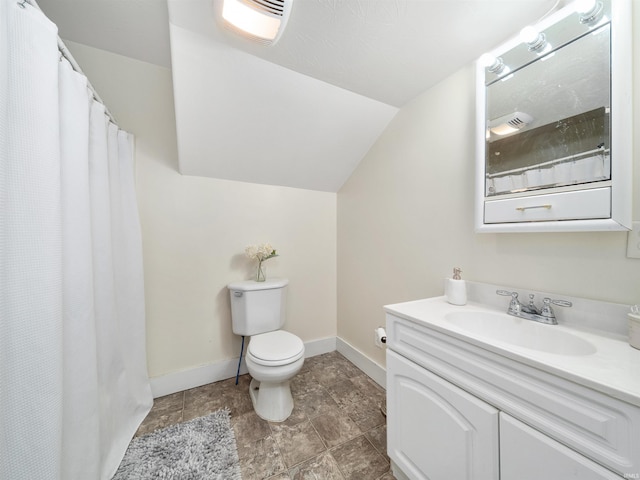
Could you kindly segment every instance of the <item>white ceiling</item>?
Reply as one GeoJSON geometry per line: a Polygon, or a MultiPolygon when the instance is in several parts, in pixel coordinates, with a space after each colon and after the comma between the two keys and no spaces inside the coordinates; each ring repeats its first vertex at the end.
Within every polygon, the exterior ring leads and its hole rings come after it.
{"type": "Polygon", "coordinates": [[[62,38],[171,68],[173,72],[180,172],[187,174],[337,192],[397,111],[411,99],[514,34],[525,25],[534,22],[556,5],[558,0],[295,0],[285,33],[276,46],[266,47],[240,38],[218,26],[214,11],[219,0],[167,0],[135,0],[38,0],[39,5],[58,26],[62,38]]]}
{"type": "Polygon", "coordinates": [[[171,63],[169,40],[168,16],[166,0],[36,0],[41,9],[58,27],[61,38],[169,68],[171,63]]]}

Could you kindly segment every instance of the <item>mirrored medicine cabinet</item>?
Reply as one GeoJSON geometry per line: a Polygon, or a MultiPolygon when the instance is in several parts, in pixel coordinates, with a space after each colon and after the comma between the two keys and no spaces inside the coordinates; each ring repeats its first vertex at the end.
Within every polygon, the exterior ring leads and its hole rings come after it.
{"type": "Polygon", "coordinates": [[[476,213],[476,230],[482,232],[626,230],[630,228],[632,203],[631,10],[630,0],[578,0],[555,12],[537,24],[524,28],[519,37],[484,55],[477,61],[476,213]]]}

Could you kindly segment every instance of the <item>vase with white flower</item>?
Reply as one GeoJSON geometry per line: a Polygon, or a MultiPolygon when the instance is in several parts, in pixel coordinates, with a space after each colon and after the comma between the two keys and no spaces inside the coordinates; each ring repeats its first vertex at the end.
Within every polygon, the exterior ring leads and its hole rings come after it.
{"type": "Polygon", "coordinates": [[[253,245],[246,247],[245,254],[248,258],[253,259],[258,261],[258,266],[255,279],[258,282],[264,282],[266,278],[265,272],[262,263],[271,258],[278,256],[275,249],[268,243],[263,243],[265,244],[253,245]]]}

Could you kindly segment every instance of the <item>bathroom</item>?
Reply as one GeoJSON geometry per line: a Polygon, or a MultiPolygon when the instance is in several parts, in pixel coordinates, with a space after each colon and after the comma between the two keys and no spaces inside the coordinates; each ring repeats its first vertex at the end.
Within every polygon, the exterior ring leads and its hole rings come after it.
{"type": "MultiPolygon", "coordinates": [[[[401,106],[338,191],[321,191],[180,174],[172,69],[65,39],[66,44],[123,129],[136,133],[136,184],[142,229],[145,287],[147,363],[154,397],[234,376],[242,340],[232,333],[227,283],[251,277],[254,267],[243,255],[246,245],[268,241],[278,250],[278,256],[267,262],[267,277],[288,277],[287,329],[302,338],[309,355],[338,350],[378,382],[384,382],[385,352],[374,345],[372,331],[386,321],[382,305],[442,295],[444,279],[455,265],[461,267],[465,279],[625,304],[637,303],[640,295],[640,260],[626,258],[627,232],[519,233],[475,233],[474,222],[475,87],[472,61],[401,106]]],[[[634,143],[633,218],[640,221],[640,144],[634,143]]],[[[640,88],[635,81],[633,138],[640,138],[640,88]]],[[[640,49],[633,50],[634,78],[640,78],[640,49]]],[[[640,25],[640,9],[634,1],[633,26],[640,25]]],[[[640,45],[640,28],[633,28],[633,45],[640,45]]]]}

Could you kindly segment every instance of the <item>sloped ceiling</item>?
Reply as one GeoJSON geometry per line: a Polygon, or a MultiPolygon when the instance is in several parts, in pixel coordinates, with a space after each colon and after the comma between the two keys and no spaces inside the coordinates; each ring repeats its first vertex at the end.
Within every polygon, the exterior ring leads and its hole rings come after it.
{"type": "Polygon", "coordinates": [[[551,0],[295,0],[285,34],[275,46],[266,47],[241,38],[221,27],[215,15],[221,0],[153,0],[39,0],[39,5],[59,27],[62,38],[165,66],[172,64],[180,171],[185,174],[337,192],[400,107],[414,97],[516,33],[522,26],[536,21],[560,2],[551,0]]]}
{"type": "Polygon", "coordinates": [[[170,67],[171,63],[169,40],[168,14],[166,0],[35,0],[44,13],[58,26],[60,38],[161,66],[170,67]]]}

